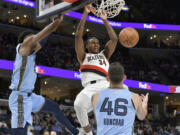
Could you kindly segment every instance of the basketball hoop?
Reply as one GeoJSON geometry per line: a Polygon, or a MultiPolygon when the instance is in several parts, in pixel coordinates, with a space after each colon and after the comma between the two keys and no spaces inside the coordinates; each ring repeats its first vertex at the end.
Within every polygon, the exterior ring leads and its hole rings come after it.
{"type": "Polygon", "coordinates": [[[123,8],[125,4],[125,1],[123,0],[98,0],[94,2],[93,2],[90,7],[91,12],[98,17],[100,17],[99,15],[101,14],[99,14],[102,10],[105,14],[106,12],[107,18],[112,18],[118,15],[123,8]]]}

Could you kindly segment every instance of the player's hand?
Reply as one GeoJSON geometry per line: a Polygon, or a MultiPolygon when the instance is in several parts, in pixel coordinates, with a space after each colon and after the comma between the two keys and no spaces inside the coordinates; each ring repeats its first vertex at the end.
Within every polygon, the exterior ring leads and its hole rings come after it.
{"type": "Polygon", "coordinates": [[[59,23],[61,23],[63,21],[64,17],[65,16],[61,15],[60,16],[58,19],[59,23]]]}
{"type": "Polygon", "coordinates": [[[140,99],[141,97],[143,107],[146,107],[148,102],[149,97],[149,93],[148,93],[145,95],[141,94],[140,99]]]}
{"type": "Polygon", "coordinates": [[[51,21],[55,23],[55,21],[58,26],[63,20],[64,16],[62,15],[57,15],[59,16],[55,15],[57,16],[53,16],[49,19],[51,19],[51,21]]]}
{"type": "Polygon", "coordinates": [[[65,16],[61,15],[55,20],[53,21],[55,22],[53,22],[55,26],[53,29],[54,32],[58,29],[59,25],[63,20],[64,17],[65,16]]]}
{"type": "Polygon", "coordinates": [[[85,6],[85,12],[89,14],[91,12],[90,7],[91,9],[91,4],[89,4],[85,6]]]}
{"type": "Polygon", "coordinates": [[[100,10],[98,14],[101,19],[103,20],[107,20],[107,15],[104,10],[100,10]]]}

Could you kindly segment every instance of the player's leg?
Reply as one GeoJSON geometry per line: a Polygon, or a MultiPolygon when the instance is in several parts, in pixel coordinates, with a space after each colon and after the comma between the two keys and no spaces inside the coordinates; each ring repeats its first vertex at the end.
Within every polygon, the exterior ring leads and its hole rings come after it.
{"type": "Polygon", "coordinates": [[[70,122],[66,117],[62,111],[60,109],[58,104],[51,100],[47,98],[45,98],[39,95],[37,95],[33,93],[32,96],[33,106],[33,110],[31,111],[36,112],[40,111],[43,112],[48,112],[53,113],[57,120],[61,123],[69,130],[75,135],[77,135],[79,132],[70,122]]]}
{"type": "Polygon", "coordinates": [[[9,98],[9,107],[12,115],[11,118],[11,122],[12,134],[15,135],[27,135],[27,126],[30,124],[32,124],[31,114],[32,106],[31,98],[26,95],[28,94],[22,95],[20,95],[18,91],[16,92],[12,92],[9,98]]]}
{"type": "Polygon", "coordinates": [[[88,114],[88,112],[92,111],[91,98],[84,93],[82,93],[85,91],[80,92],[76,98],[75,103],[74,101],[74,106],[76,113],[78,119],[80,123],[87,135],[92,135],[91,127],[89,123],[88,114]]]}

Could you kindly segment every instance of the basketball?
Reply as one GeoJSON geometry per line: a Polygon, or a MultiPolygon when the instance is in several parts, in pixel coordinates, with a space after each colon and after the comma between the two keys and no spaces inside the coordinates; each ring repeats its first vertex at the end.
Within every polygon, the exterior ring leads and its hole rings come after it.
{"type": "Polygon", "coordinates": [[[80,0],[61,0],[64,2],[73,3],[78,1],[80,0]]]}
{"type": "Polygon", "coordinates": [[[132,28],[124,28],[119,34],[119,40],[122,45],[127,48],[131,48],[135,46],[136,46],[137,42],[138,44],[139,39],[139,35],[137,31],[138,30],[136,30],[132,28]]]}

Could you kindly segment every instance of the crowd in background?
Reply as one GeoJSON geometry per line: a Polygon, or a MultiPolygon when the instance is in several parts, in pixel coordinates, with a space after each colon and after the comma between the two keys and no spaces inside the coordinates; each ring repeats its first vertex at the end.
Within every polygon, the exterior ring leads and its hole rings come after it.
{"type": "MultiPolygon", "coordinates": [[[[157,58],[153,59],[151,64],[143,59],[144,56],[137,55],[135,56],[129,53],[128,49],[119,48],[119,44],[117,48],[109,62],[120,61],[125,68],[127,78],[130,79],[144,81],[158,83],[165,83],[160,79],[161,73],[168,77],[172,84],[178,84],[180,77],[180,65],[179,61],[180,57],[180,53],[176,50],[171,57],[167,58],[157,58]],[[162,69],[157,71],[157,68],[162,69]]],[[[48,40],[45,47],[37,54],[37,64],[41,65],[79,71],[79,64],[77,61],[75,50],[73,44],[72,46],[66,45],[60,42],[51,44],[51,40],[48,40]]],[[[174,122],[172,120],[163,118],[160,119],[154,118],[150,119],[147,119],[143,122],[136,120],[134,126],[134,135],[179,135],[176,130],[174,122]]],[[[54,117],[50,114],[46,113],[42,113],[40,114],[33,114],[33,127],[29,127],[29,135],[42,135],[40,134],[49,135],[51,131],[51,135],[68,135],[69,133],[65,127],[60,123],[58,123],[54,117]]],[[[13,60],[15,59],[17,42],[17,36],[11,33],[9,34],[0,34],[0,59],[13,60]]],[[[6,135],[11,134],[9,129],[10,127],[10,116],[2,116],[1,114],[0,121],[0,135],[3,133],[6,135]]],[[[80,126],[73,109],[68,109],[64,111],[68,118],[73,124],[74,126],[78,127],[80,126]]],[[[93,115],[89,118],[92,125],[92,129],[95,134],[96,132],[96,123],[93,115]]],[[[0,94],[1,97],[5,96],[4,90],[0,94]]]]}
{"type": "MultiPolygon", "coordinates": [[[[143,38],[140,42],[139,40],[140,44],[139,43],[137,47],[142,48],[146,48],[161,49],[180,49],[180,39],[176,37],[178,39],[174,39],[170,42],[168,42],[169,40],[167,42],[167,38],[169,38],[168,34],[167,36],[161,37],[162,36],[157,37],[149,42],[148,44],[144,44],[143,41],[144,43],[143,38]]],[[[150,38],[153,36],[149,36],[146,38],[150,38]]],[[[170,33],[169,35],[171,35],[170,33]]]]}
{"type": "Polygon", "coordinates": [[[17,37],[14,35],[10,33],[8,34],[0,34],[0,57],[1,59],[14,60],[16,53],[15,48],[16,50],[17,42],[17,37]]]}
{"type": "MultiPolygon", "coordinates": [[[[162,0],[138,0],[136,1],[126,1],[127,7],[128,5],[129,11],[127,12],[121,12],[117,17],[111,18],[112,20],[122,22],[138,22],[145,23],[172,24],[179,24],[180,22],[180,21],[178,18],[178,16],[180,12],[177,5],[179,5],[179,1],[177,0],[172,1],[174,2],[168,2],[170,1],[166,0],[162,2],[162,0]]],[[[3,6],[2,7],[6,9],[12,9],[16,11],[18,13],[19,11],[19,16],[22,12],[26,13],[29,12],[32,14],[28,15],[30,16],[25,18],[21,17],[20,19],[16,19],[13,21],[9,20],[12,19],[7,17],[6,18],[2,16],[0,19],[0,21],[4,22],[5,23],[9,23],[24,26],[28,27],[32,27],[36,28],[36,20],[34,19],[28,19],[34,17],[35,12],[33,8],[31,10],[31,8],[27,11],[25,8],[23,11],[23,9],[14,4],[10,6],[9,3],[5,3],[1,5],[3,6]]],[[[77,11],[82,13],[83,9],[79,10],[81,11],[77,11]]],[[[34,1],[36,0],[32,0],[34,1]]]]}
{"type": "MultiPolygon", "coordinates": [[[[117,61],[122,63],[125,68],[128,79],[138,80],[157,83],[164,83],[160,78],[160,74],[164,74],[171,82],[171,84],[179,84],[180,76],[180,61],[179,63],[180,56],[180,52],[175,52],[172,57],[168,58],[155,58],[150,65],[147,61],[144,61],[143,56],[133,56],[128,53],[123,53],[119,48],[113,55],[110,62],[117,61]],[[161,71],[158,70],[154,67],[158,67],[161,71]]],[[[130,12],[122,12],[120,17],[113,18],[116,21],[143,22],[152,23],[157,23],[176,24],[180,23],[178,17],[180,11],[178,6],[174,6],[173,2],[158,0],[151,1],[147,0],[138,0],[134,1],[126,1],[130,8],[130,12]]],[[[41,65],[79,71],[79,64],[77,60],[75,51],[74,46],[67,46],[63,43],[51,44],[51,41],[48,41],[45,48],[42,49],[37,55],[37,64],[41,65]]],[[[149,115],[148,116],[145,121],[141,122],[141,121],[136,120],[134,124],[134,135],[179,135],[178,131],[175,129],[176,123],[177,118],[163,117],[156,117],[149,115]]],[[[65,127],[60,123],[56,121],[52,114],[46,113],[40,113],[36,114],[33,114],[33,126],[28,128],[29,135],[68,135],[69,133],[65,127]]],[[[10,33],[8,34],[0,34],[0,59],[13,60],[15,59],[17,42],[17,35],[10,33]]],[[[0,107],[0,135],[11,135],[10,126],[10,117],[10,113],[7,107],[0,107]],[[4,112],[1,110],[8,110],[4,112]]],[[[162,42],[158,46],[157,42],[149,44],[145,45],[143,44],[139,44],[138,47],[147,48],[152,48],[179,49],[180,47],[179,45],[169,46],[162,42]]],[[[71,121],[74,126],[78,127],[80,126],[75,113],[73,109],[65,109],[64,111],[69,120],[71,121]]],[[[21,18],[20,22],[12,22],[19,26],[23,26],[31,28],[37,28],[36,23],[32,24],[26,19],[24,17],[23,21],[21,18]]],[[[96,122],[92,113],[89,120],[92,126],[93,133],[96,133],[96,122]]],[[[9,95],[3,91],[0,91],[0,97],[6,97],[9,95]]],[[[8,22],[7,19],[3,24],[8,22]]]]}
{"type": "MultiPolygon", "coordinates": [[[[132,135],[179,135],[179,133],[176,127],[178,125],[176,125],[178,120],[175,116],[174,118],[168,117],[156,117],[149,113],[147,117],[144,121],[140,121],[136,119],[134,125],[134,130],[133,128],[134,134],[132,135]]],[[[33,114],[33,126],[29,126],[28,130],[29,134],[27,135],[70,135],[70,133],[62,124],[58,122],[52,114],[48,113],[36,113],[38,114],[33,114]]],[[[11,135],[10,128],[10,119],[7,117],[11,117],[8,114],[5,118],[5,116],[0,118],[0,135],[11,135]]],[[[80,127],[80,125],[78,121],[74,110],[73,107],[67,108],[69,109],[63,109],[63,111],[72,124],[76,127],[80,127]]],[[[93,133],[96,134],[97,129],[96,126],[96,121],[94,117],[93,113],[91,113],[89,119],[93,133]]]]}
{"type": "Polygon", "coordinates": [[[176,63],[178,62],[176,61],[175,60],[171,58],[165,59],[158,59],[158,58],[154,60],[154,64],[158,65],[158,66],[162,71],[163,73],[173,80],[174,84],[178,84],[180,79],[180,70],[179,66],[180,68],[180,63],[176,63]]]}
{"type": "Polygon", "coordinates": [[[120,16],[113,18],[116,21],[135,22],[157,23],[164,24],[179,24],[180,22],[177,18],[179,11],[177,6],[175,5],[180,2],[177,0],[171,3],[167,0],[163,1],[163,2],[160,0],[138,0],[136,1],[126,1],[126,3],[129,7],[129,12],[121,12],[120,16]],[[159,6],[160,5],[162,6],[159,6]]]}
{"type": "Polygon", "coordinates": [[[121,53],[115,52],[112,57],[110,61],[111,62],[119,61],[124,67],[125,68],[125,72],[127,76],[128,79],[144,81],[156,83],[161,83],[163,82],[160,82],[159,73],[153,66],[154,65],[148,64],[145,60],[144,61],[142,56],[138,56],[130,55],[127,53],[121,53]]]}
{"type": "MultiPolygon", "coordinates": [[[[110,62],[117,61],[119,61],[125,68],[127,72],[126,72],[128,79],[144,81],[156,83],[164,83],[160,78],[160,74],[162,73],[169,78],[171,84],[177,84],[178,82],[177,76],[179,78],[180,76],[179,71],[180,63],[176,63],[178,62],[178,60],[169,62],[170,59],[174,59],[173,58],[178,56],[173,56],[167,60],[166,59],[162,59],[156,58],[152,64],[150,64],[142,58],[145,56],[132,56],[126,49],[126,53],[124,53],[122,49],[117,48],[115,52],[110,60],[110,62]],[[156,69],[154,65],[158,65],[160,69],[162,67],[162,71],[156,69]],[[169,68],[174,69],[169,72],[168,72],[169,68]]],[[[79,69],[79,63],[78,63],[74,47],[73,45],[70,46],[60,42],[51,44],[51,40],[48,40],[45,47],[39,52],[38,52],[36,61],[38,65],[43,65],[53,67],[61,68],[70,70],[74,70],[78,71],[79,69]]],[[[17,38],[15,35],[11,34],[5,34],[1,35],[0,33],[0,59],[14,60],[15,58],[16,53],[15,49],[16,49],[17,38]]]]}

